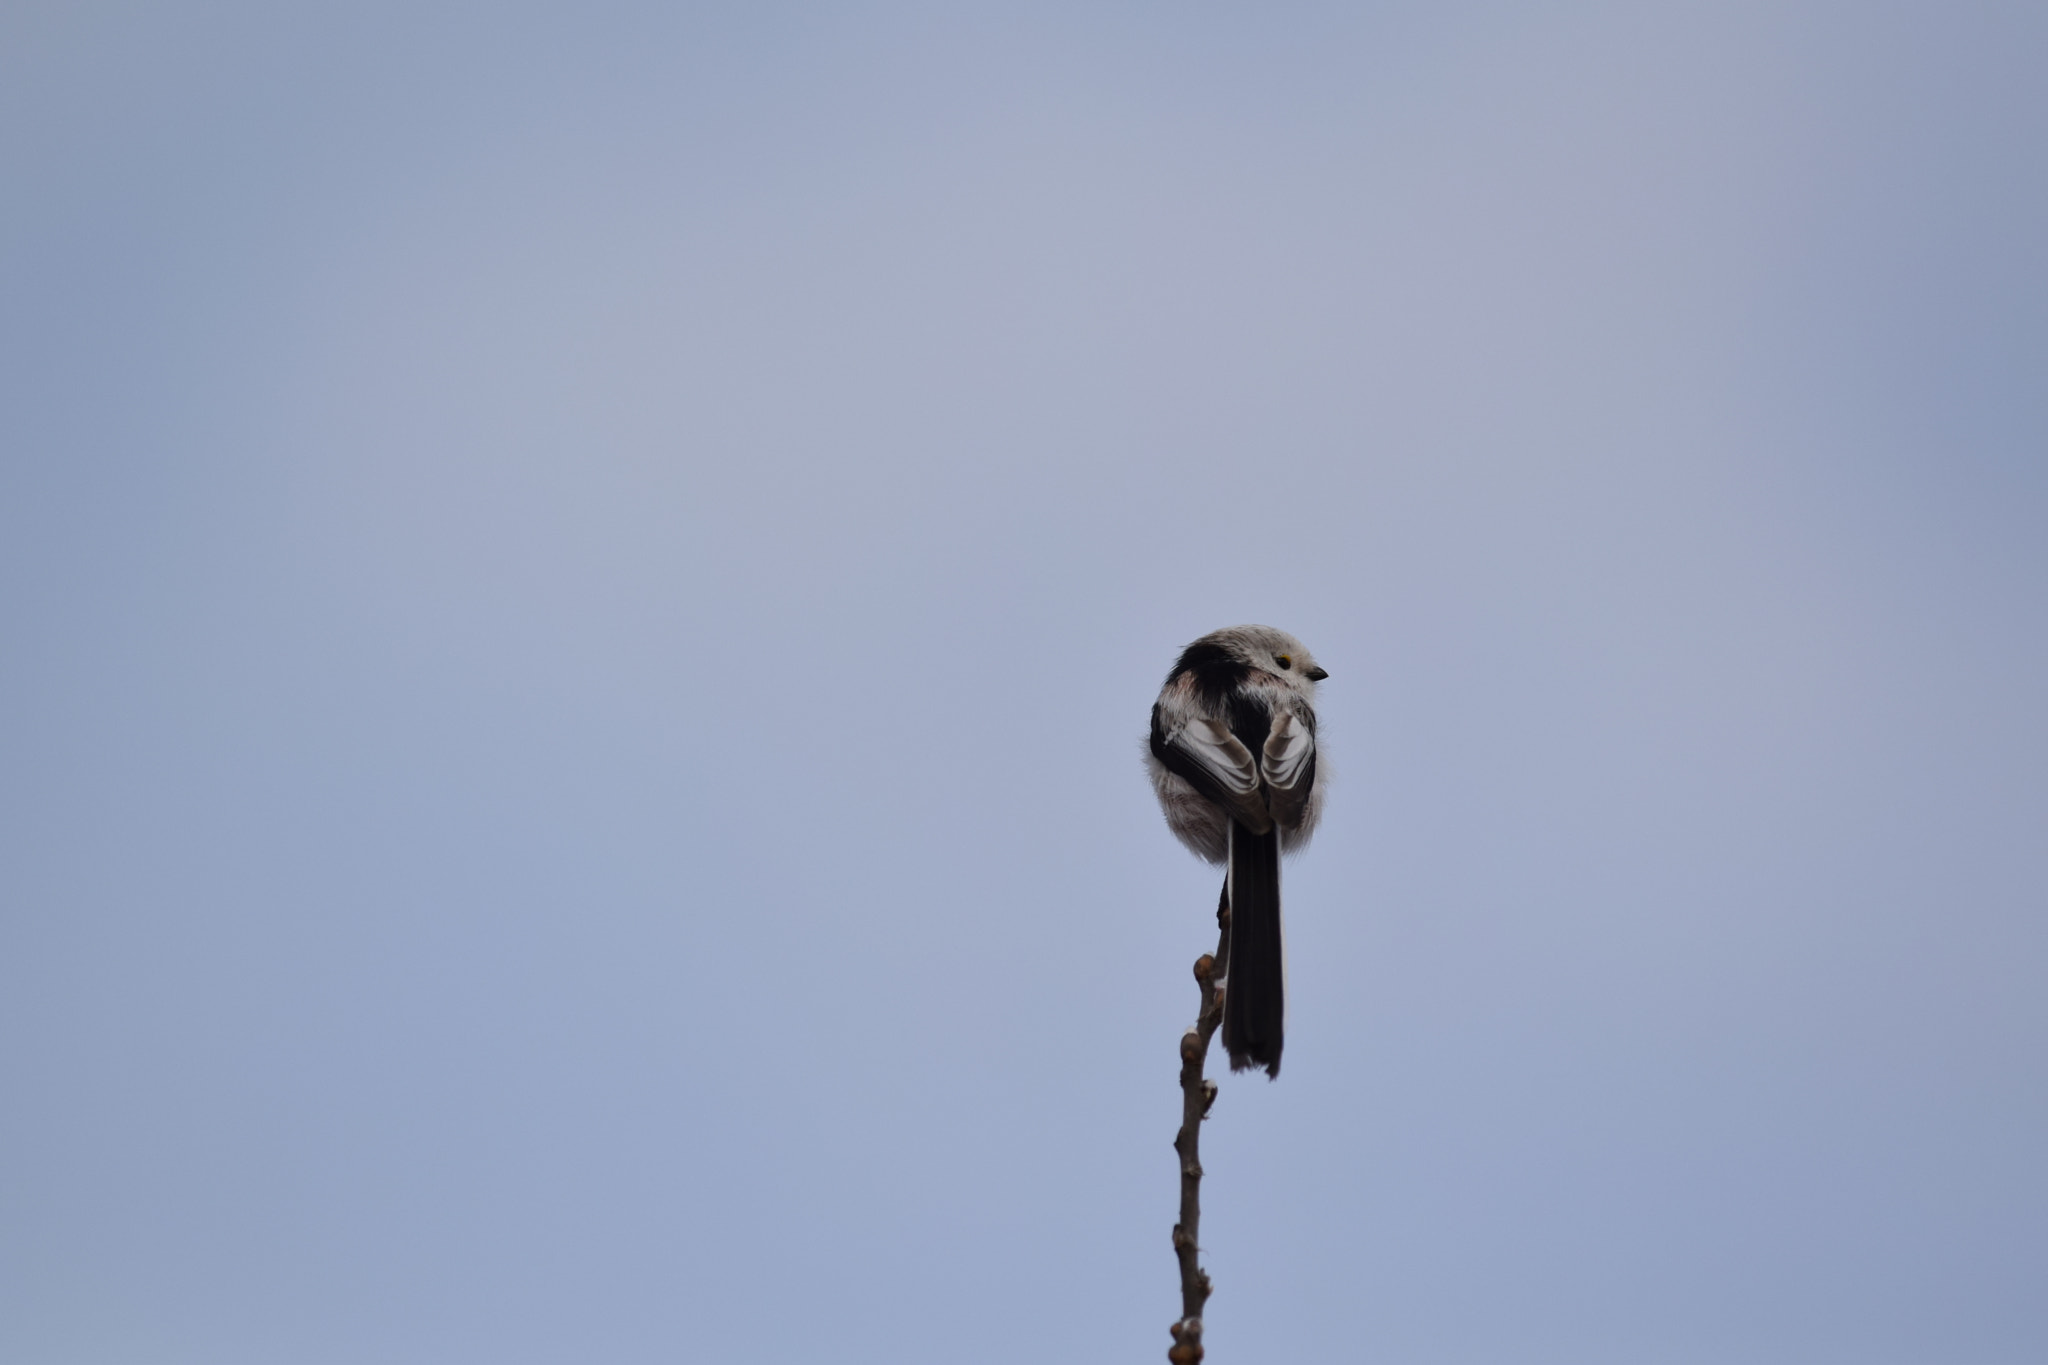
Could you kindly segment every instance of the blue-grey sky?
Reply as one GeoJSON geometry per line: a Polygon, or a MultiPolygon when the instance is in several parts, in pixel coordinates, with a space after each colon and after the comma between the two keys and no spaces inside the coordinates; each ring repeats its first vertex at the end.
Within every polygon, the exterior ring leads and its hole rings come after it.
{"type": "Polygon", "coordinates": [[[1319,843],[1287,871],[1293,992],[1286,1076],[1226,1079],[1204,1142],[1213,1360],[1725,1365],[2018,1365],[2048,1347],[2048,11],[2029,4],[1192,4],[8,6],[0,31],[0,1359],[25,1365],[1157,1360],[1173,1315],[1175,1061],[1216,883],[1162,828],[1138,761],[1146,706],[1179,645],[1217,625],[1262,620],[1298,633],[1321,658],[1332,797],[1319,843]]]}

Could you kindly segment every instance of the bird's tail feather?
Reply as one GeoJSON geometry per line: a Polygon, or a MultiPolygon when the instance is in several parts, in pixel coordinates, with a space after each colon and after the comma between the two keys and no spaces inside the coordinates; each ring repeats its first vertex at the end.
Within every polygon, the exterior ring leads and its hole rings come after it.
{"type": "Polygon", "coordinates": [[[1234,821],[1230,830],[1227,893],[1230,909],[1230,943],[1222,1033],[1233,1071],[1261,1067],[1277,1078],[1282,1050],[1285,1010],[1285,972],[1280,895],[1280,842],[1277,828],[1260,835],[1234,821]]]}

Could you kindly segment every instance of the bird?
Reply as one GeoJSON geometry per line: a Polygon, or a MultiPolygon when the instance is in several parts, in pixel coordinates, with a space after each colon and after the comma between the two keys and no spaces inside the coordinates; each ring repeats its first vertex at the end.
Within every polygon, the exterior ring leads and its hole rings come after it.
{"type": "Polygon", "coordinates": [[[1315,686],[1329,676],[1296,637],[1270,626],[1246,625],[1217,630],[1184,647],[1152,708],[1146,762],[1166,823],[1183,844],[1205,861],[1227,867],[1223,898],[1229,909],[1227,979],[1223,980],[1223,1042],[1234,1072],[1263,1067],[1273,1079],[1279,1074],[1285,1024],[1285,964],[1280,892],[1280,855],[1306,846],[1321,816],[1325,788],[1319,779],[1315,686]]]}

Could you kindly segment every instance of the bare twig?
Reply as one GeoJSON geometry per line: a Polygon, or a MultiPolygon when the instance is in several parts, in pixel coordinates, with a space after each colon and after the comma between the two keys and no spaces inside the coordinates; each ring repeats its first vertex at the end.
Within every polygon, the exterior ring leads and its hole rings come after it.
{"type": "Polygon", "coordinates": [[[1183,1093],[1183,1118],[1174,1145],[1180,1159],[1180,1212],[1172,1235],[1181,1278],[1182,1315],[1170,1328],[1174,1343],[1167,1353],[1171,1365],[1193,1365],[1203,1359],[1202,1315],[1212,1282],[1199,1264],[1200,1183],[1203,1174],[1199,1159],[1199,1129],[1217,1095],[1217,1085],[1202,1075],[1211,1039],[1221,1020],[1221,994],[1216,983],[1227,976],[1230,914],[1227,882],[1218,908],[1219,942],[1215,953],[1200,956],[1192,968],[1202,995],[1197,1022],[1183,1034],[1180,1044],[1180,1082],[1183,1093]]]}

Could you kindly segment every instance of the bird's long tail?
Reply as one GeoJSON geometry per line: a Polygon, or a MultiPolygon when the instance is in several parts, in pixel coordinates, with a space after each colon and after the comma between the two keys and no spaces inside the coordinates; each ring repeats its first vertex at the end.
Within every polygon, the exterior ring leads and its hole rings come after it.
{"type": "Polygon", "coordinates": [[[1227,893],[1230,909],[1230,942],[1222,1033],[1233,1071],[1261,1067],[1277,1078],[1282,1051],[1285,1009],[1285,970],[1280,889],[1280,849],[1278,828],[1261,835],[1234,821],[1230,830],[1227,893]]]}

